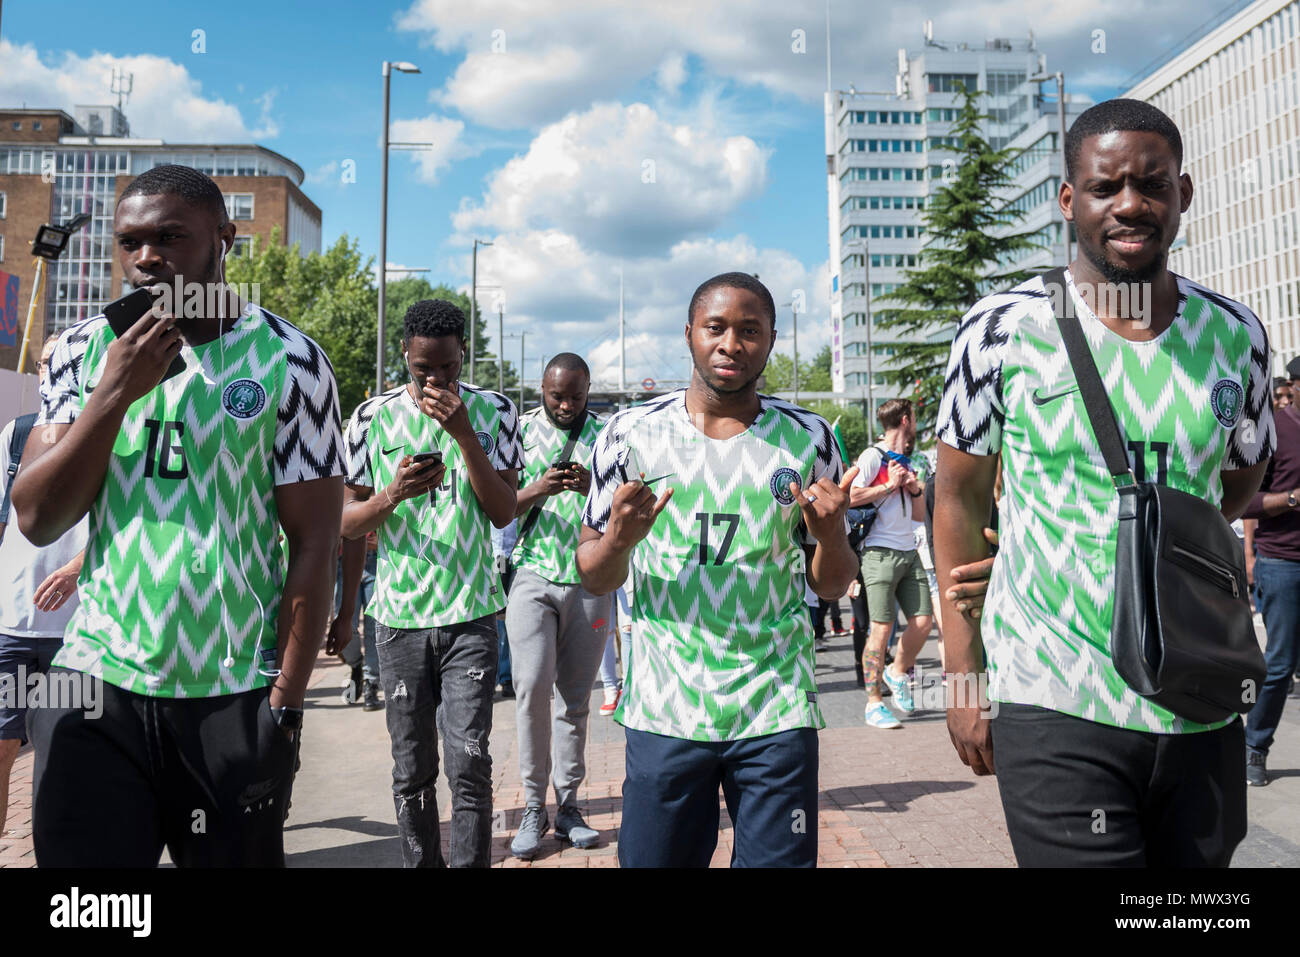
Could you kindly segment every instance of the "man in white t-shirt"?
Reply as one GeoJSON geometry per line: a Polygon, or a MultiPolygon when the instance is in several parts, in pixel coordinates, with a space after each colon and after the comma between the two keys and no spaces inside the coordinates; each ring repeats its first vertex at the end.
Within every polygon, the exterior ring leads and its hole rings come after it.
{"type": "MultiPolygon", "coordinates": [[[[30,676],[46,672],[63,639],[64,630],[78,604],[76,588],[89,526],[85,518],[52,544],[41,549],[31,544],[18,529],[16,515],[11,507],[6,522],[0,525],[0,835],[4,832],[11,769],[21,746],[26,742],[26,704],[30,676]]],[[[7,481],[11,462],[11,442],[16,424],[13,420],[0,431],[0,481],[7,481]]],[[[47,368],[58,336],[49,337],[42,352],[39,367],[43,386],[48,379],[47,368]]],[[[40,429],[31,433],[28,442],[40,441],[40,429]]]]}
{"type": "Polygon", "coordinates": [[[878,512],[863,546],[862,574],[871,626],[863,659],[864,680],[868,698],[863,718],[868,726],[885,729],[902,727],[883,700],[881,681],[888,685],[896,705],[906,714],[915,710],[908,674],[928,635],[933,618],[929,581],[916,549],[913,519],[924,515],[924,484],[910,458],[917,434],[911,401],[891,398],[876,411],[885,434],[878,444],[866,448],[858,460],[859,473],[850,492],[850,507],[876,505],[878,512]],[[893,664],[883,668],[883,659],[891,631],[895,597],[909,623],[900,640],[893,664]]]}

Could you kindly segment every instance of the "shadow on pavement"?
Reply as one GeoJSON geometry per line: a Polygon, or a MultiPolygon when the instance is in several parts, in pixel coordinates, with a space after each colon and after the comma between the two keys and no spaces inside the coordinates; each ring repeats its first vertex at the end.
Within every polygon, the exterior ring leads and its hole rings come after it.
{"type": "Polygon", "coordinates": [[[971,781],[910,781],[883,783],[878,785],[866,784],[853,787],[840,787],[823,790],[820,794],[841,810],[864,810],[876,812],[898,813],[907,810],[911,800],[931,794],[965,790],[975,787],[971,781]]]}

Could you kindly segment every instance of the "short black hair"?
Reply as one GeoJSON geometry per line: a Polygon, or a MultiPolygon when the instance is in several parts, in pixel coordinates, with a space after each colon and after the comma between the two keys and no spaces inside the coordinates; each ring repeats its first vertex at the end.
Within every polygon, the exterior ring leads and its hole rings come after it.
{"type": "Polygon", "coordinates": [[[586,376],[590,380],[590,370],[588,365],[582,357],[572,352],[563,352],[552,357],[547,363],[543,372],[543,378],[554,368],[563,371],[569,371],[578,372],[586,376]]]}
{"type": "Polygon", "coordinates": [[[220,189],[210,177],[195,169],[183,165],[163,164],[152,168],[139,175],[124,189],[118,203],[133,195],[147,196],[165,194],[178,195],[192,206],[208,210],[216,219],[219,225],[225,225],[229,220],[223,196],[220,189]]]}
{"type": "Polygon", "coordinates": [[[765,306],[774,329],[776,320],[776,309],[773,297],[767,287],[751,274],[739,272],[728,272],[713,277],[705,281],[695,290],[688,307],[688,325],[693,323],[694,313],[699,302],[715,288],[736,288],[748,291],[756,296],[765,306]]]}
{"type": "Polygon", "coordinates": [[[1291,384],[1291,379],[1284,377],[1273,377],[1272,388],[1275,390],[1282,388],[1290,388],[1291,384]]]}
{"type": "Polygon", "coordinates": [[[460,342],[464,342],[466,321],[464,313],[454,303],[444,300],[429,299],[417,301],[410,306],[404,316],[404,341],[408,343],[416,337],[436,338],[454,335],[460,342]]]}
{"type": "Polygon", "coordinates": [[[1117,98],[1099,103],[1080,114],[1069,129],[1065,138],[1066,180],[1073,183],[1078,165],[1083,142],[1087,137],[1121,131],[1153,132],[1163,137],[1171,147],[1180,172],[1182,167],[1183,145],[1179,130],[1170,117],[1156,107],[1144,101],[1124,98],[1117,98]]]}

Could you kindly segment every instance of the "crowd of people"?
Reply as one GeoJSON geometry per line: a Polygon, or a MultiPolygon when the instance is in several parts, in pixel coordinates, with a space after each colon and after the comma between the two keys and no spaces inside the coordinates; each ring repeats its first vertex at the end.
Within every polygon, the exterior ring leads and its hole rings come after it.
{"type": "MultiPolygon", "coordinates": [[[[548,832],[580,849],[600,841],[580,803],[593,688],[627,737],[617,858],[623,867],[707,866],[717,846],[720,790],[733,823],[733,866],[816,865],[820,711],[814,659],[825,616],[848,598],[866,728],[886,731],[916,709],[913,664],[937,624],[952,745],[975,774],[997,773],[1011,842],[1021,865],[1226,866],[1246,829],[1246,783],[1260,786],[1300,649],[1300,417],[1289,403],[1300,359],[1275,383],[1264,324],[1245,306],[1167,270],[1167,252],[1193,194],[1175,124],[1147,103],[1112,99],[1081,114],[1066,139],[1061,204],[1077,233],[1079,253],[1062,279],[1130,450],[1130,474],[1211,502],[1225,523],[1246,516],[1244,564],[1268,632],[1266,678],[1240,715],[1199,722],[1175,712],[1121,678],[1111,650],[1119,502],[1066,353],[1056,291],[1044,275],[980,299],[958,323],[934,427],[935,461],[916,450],[921,409],[904,397],[879,405],[879,436],[850,463],[824,418],[757,388],[777,337],[774,297],[754,275],[729,271],[703,281],[685,307],[691,385],[601,418],[588,405],[592,374],[582,356],[561,352],[547,363],[533,410],[465,381],[466,317],[451,301],[423,300],[408,308],[401,332],[406,379],[342,416],[329,357],[286,319],[225,294],[216,315],[176,316],[154,309],[118,335],[103,315],[82,320],[46,346],[40,415],[0,436],[10,468],[1,566],[17,586],[0,605],[0,678],[21,668],[87,681],[87,701],[0,708],[0,782],[23,739],[35,743],[33,835],[39,865],[156,866],[164,846],[180,866],[283,865],[283,825],[298,764],[305,689],[322,644],[349,665],[345,699],[384,712],[393,758],[392,789],[402,866],[486,866],[491,862],[493,705],[498,692],[515,700],[519,770],[527,802],[509,851],[532,860],[548,832]],[[1140,323],[1094,289],[1148,282],[1153,310],[1140,323]],[[444,854],[435,785],[441,768],[450,784],[450,842],[444,854]]],[[[215,183],[189,167],[161,166],[137,176],[118,199],[114,229],[127,282],[139,289],[190,277],[220,285],[235,232],[215,183]]]]}

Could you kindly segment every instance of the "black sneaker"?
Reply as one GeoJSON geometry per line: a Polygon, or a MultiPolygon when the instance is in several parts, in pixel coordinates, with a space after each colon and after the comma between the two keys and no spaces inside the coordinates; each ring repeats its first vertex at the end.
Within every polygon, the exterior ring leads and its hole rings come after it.
{"type": "Polygon", "coordinates": [[[512,682],[503,682],[500,687],[501,692],[503,699],[514,699],[516,696],[512,682]]]}
{"type": "Polygon", "coordinates": [[[379,698],[379,687],[378,682],[372,681],[365,681],[363,691],[363,711],[371,712],[383,709],[384,705],[379,698]]]}
{"type": "Polygon", "coordinates": [[[1266,753],[1247,748],[1246,781],[1248,785],[1262,787],[1269,783],[1266,767],[1266,753]]]}

